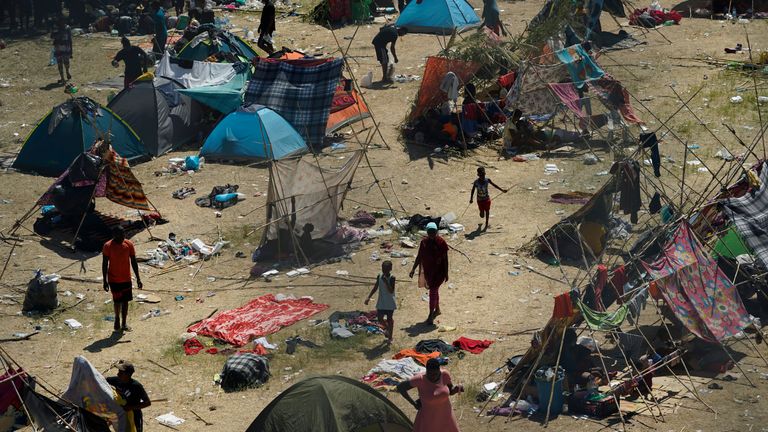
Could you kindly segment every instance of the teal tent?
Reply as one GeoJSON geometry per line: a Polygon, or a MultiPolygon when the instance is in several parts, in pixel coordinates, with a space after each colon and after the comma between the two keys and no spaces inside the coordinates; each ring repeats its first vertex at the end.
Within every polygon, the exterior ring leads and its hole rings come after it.
{"type": "Polygon", "coordinates": [[[307,378],[285,390],[266,406],[245,432],[409,432],[413,430],[413,425],[406,415],[386,397],[369,386],[346,377],[336,375],[307,378]]]}
{"type": "Polygon", "coordinates": [[[240,59],[238,60],[248,62],[258,55],[254,49],[246,42],[237,36],[227,31],[219,30],[211,30],[199,34],[191,41],[181,48],[177,54],[178,59],[204,61],[213,55],[218,54],[230,55],[240,59]]]}
{"type": "Polygon", "coordinates": [[[229,81],[223,84],[197,87],[186,89],[178,89],[179,92],[188,96],[194,100],[218,111],[227,114],[235,111],[242,105],[244,89],[250,76],[249,68],[242,72],[238,73],[229,81]]]}
{"type": "Polygon", "coordinates": [[[254,104],[249,106],[240,108],[224,117],[216,126],[204,143],[199,155],[211,160],[257,161],[262,160],[277,160],[307,152],[308,148],[303,138],[286,120],[274,111],[263,106],[254,104]]]}
{"type": "Polygon", "coordinates": [[[480,25],[481,21],[475,12],[473,6],[465,0],[423,0],[419,1],[410,1],[395,23],[399,27],[405,27],[409,33],[423,33],[449,35],[455,31],[459,33],[480,25]]]}
{"type": "Polygon", "coordinates": [[[111,110],[86,97],[76,97],[68,100],[52,109],[38,124],[28,137],[22,147],[12,166],[17,170],[33,172],[46,176],[59,176],[66,170],[75,158],[89,149],[97,139],[106,139],[119,155],[131,161],[146,156],[145,146],[130,126],[111,110]]]}

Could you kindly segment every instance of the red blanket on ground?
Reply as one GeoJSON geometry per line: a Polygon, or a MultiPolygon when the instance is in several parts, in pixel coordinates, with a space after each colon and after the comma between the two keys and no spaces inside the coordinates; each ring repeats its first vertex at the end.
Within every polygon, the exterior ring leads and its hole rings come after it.
{"type": "Polygon", "coordinates": [[[475,354],[481,353],[491,345],[494,341],[486,340],[475,340],[463,337],[461,337],[452,343],[453,346],[465,351],[475,354]]]}
{"type": "Polygon", "coordinates": [[[327,309],[329,305],[313,303],[310,299],[302,298],[277,301],[274,295],[268,294],[252,300],[248,303],[238,308],[222,312],[189,327],[188,331],[202,335],[217,338],[239,347],[245,345],[253,339],[274,333],[281,329],[313,315],[327,309]]]}

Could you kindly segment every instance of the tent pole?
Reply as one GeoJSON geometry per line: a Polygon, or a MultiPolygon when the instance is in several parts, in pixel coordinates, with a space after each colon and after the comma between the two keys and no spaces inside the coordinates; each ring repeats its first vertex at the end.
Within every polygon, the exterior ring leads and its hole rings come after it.
{"type": "Polygon", "coordinates": [[[755,388],[756,386],[741,367],[728,350],[722,343],[723,342],[718,341],[718,343],[723,350],[734,364],[739,370],[748,382],[749,383],[751,387],[755,388]]]}
{"type": "MultiPolygon", "coordinates": [[[[84,220],[88,212],[87,208],[83,213],[70,245],[72,251],[76,250],[75,243],[84,222],[84,220]]],[[[96,183],[94,186],[93,191],[88,203],[88,207],[95,198],[96,193],[98,188],[96,183]]],[[[105,167],[102,165],[99,172],[97,179],[101,177],[104,172],[105,167]]]]}
{"type": "MultiPolygon", "coordinates": [[[[552,378],[550,391],[544,424],[544,427],[547,427],[549,421],[551,409],[551,405],[553,398],[555,390],[555,384],[557,380],[561,357],[566,332],[563,330],[559,346],[558,354],[556,360],[554,373],[552,378]]],[[[562,394],[559,396],[562,397],[562,394]]]]}
{"type": "MultiPolygon", "coordinates": [[[[630,376],[634,381],[635,377],[632,372],[633,368],[639,375],[637,376],[642,380],[642,372],[630,361],[621,345],[617,343],[618,350],[622,355],[626,364],[629,369],[630,376]]],[[[665,422],[664,416],[660,406],[659,402],[653,394],[653,389],[649,387],[648,391],[656,406],[659,411],[659,416],[661,417],[661,421],[665,422]]],[[[659,421],[647,401],[645,397],[642,397],[643,402],[646,407],[653,417],[657,424],[659,421]]],[[[619,332],[614,331],[612,333],[618,343],[619,340],[617,333],[619,332]]]]}
{"type": "MultiPolygon", "coordinates": [[[[623,430],[626,432],[626,421],[621,411],[619,398],[614,393],[610,394],[613,396],[619,416],[621,420],[623,430]]],[[[605,374],[606,379],[610,376],[606,365],[601,351],[599,347],[599,344],[595,343],[595,347],[598,353],[599,358],[605,374]]],[[[590,333],[593,335],[595,333],[590,333]]]]}

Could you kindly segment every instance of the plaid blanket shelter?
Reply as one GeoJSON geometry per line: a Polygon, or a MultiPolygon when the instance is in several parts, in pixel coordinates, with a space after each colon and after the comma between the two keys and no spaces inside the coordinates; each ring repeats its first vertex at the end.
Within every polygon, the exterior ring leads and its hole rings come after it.
{"type": "Polygon", "coordinates": [[[759,173],[760,186],[757,190],[738,197],[725,198],[721,203],[725,214],[734,224],[742,238],[751,249],[762,266],[768,269],[768,231],[766,227],[768,220],[768,170],[763,166],[759,173]]]}
{"type": "Polygon", "coordinates": [[[240,390],[261,385],[267,381],[270,375],[267,358],[250,353],[234,354],[227,359],[221,373],[221,388],[227,392],[240,390]]]}
{"type": "Polygon", "coordinates": [[[326,127],[335,91],[341,78],[343,59],[330,59],[324,62],[313,60],[284,60],[266,59],[258,62],[245,94],[245,105],[256,103],[269,107],[286,119],[305,139],[306,143],[311,146],[321,146],[326,132],[326,127]]]}

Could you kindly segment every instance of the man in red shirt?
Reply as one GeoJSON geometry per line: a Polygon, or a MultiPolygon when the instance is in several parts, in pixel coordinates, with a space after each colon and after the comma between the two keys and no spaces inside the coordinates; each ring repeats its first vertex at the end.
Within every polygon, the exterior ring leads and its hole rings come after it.
{"type": "Polygon", "coordinates": [[[127,322],[128,302],[133,299],[132,293],[131,268],[135,274],[138,288],[142,290],[143,286],[141,281],[133,243],[125,238],[124,230],[120,227],[115,227],[112,232],[113,238],[104,244],[102,270],[105,291],[111,291],[113,300],[115,317],[114,326],[114,331],[130,331],[127,322]]]}

